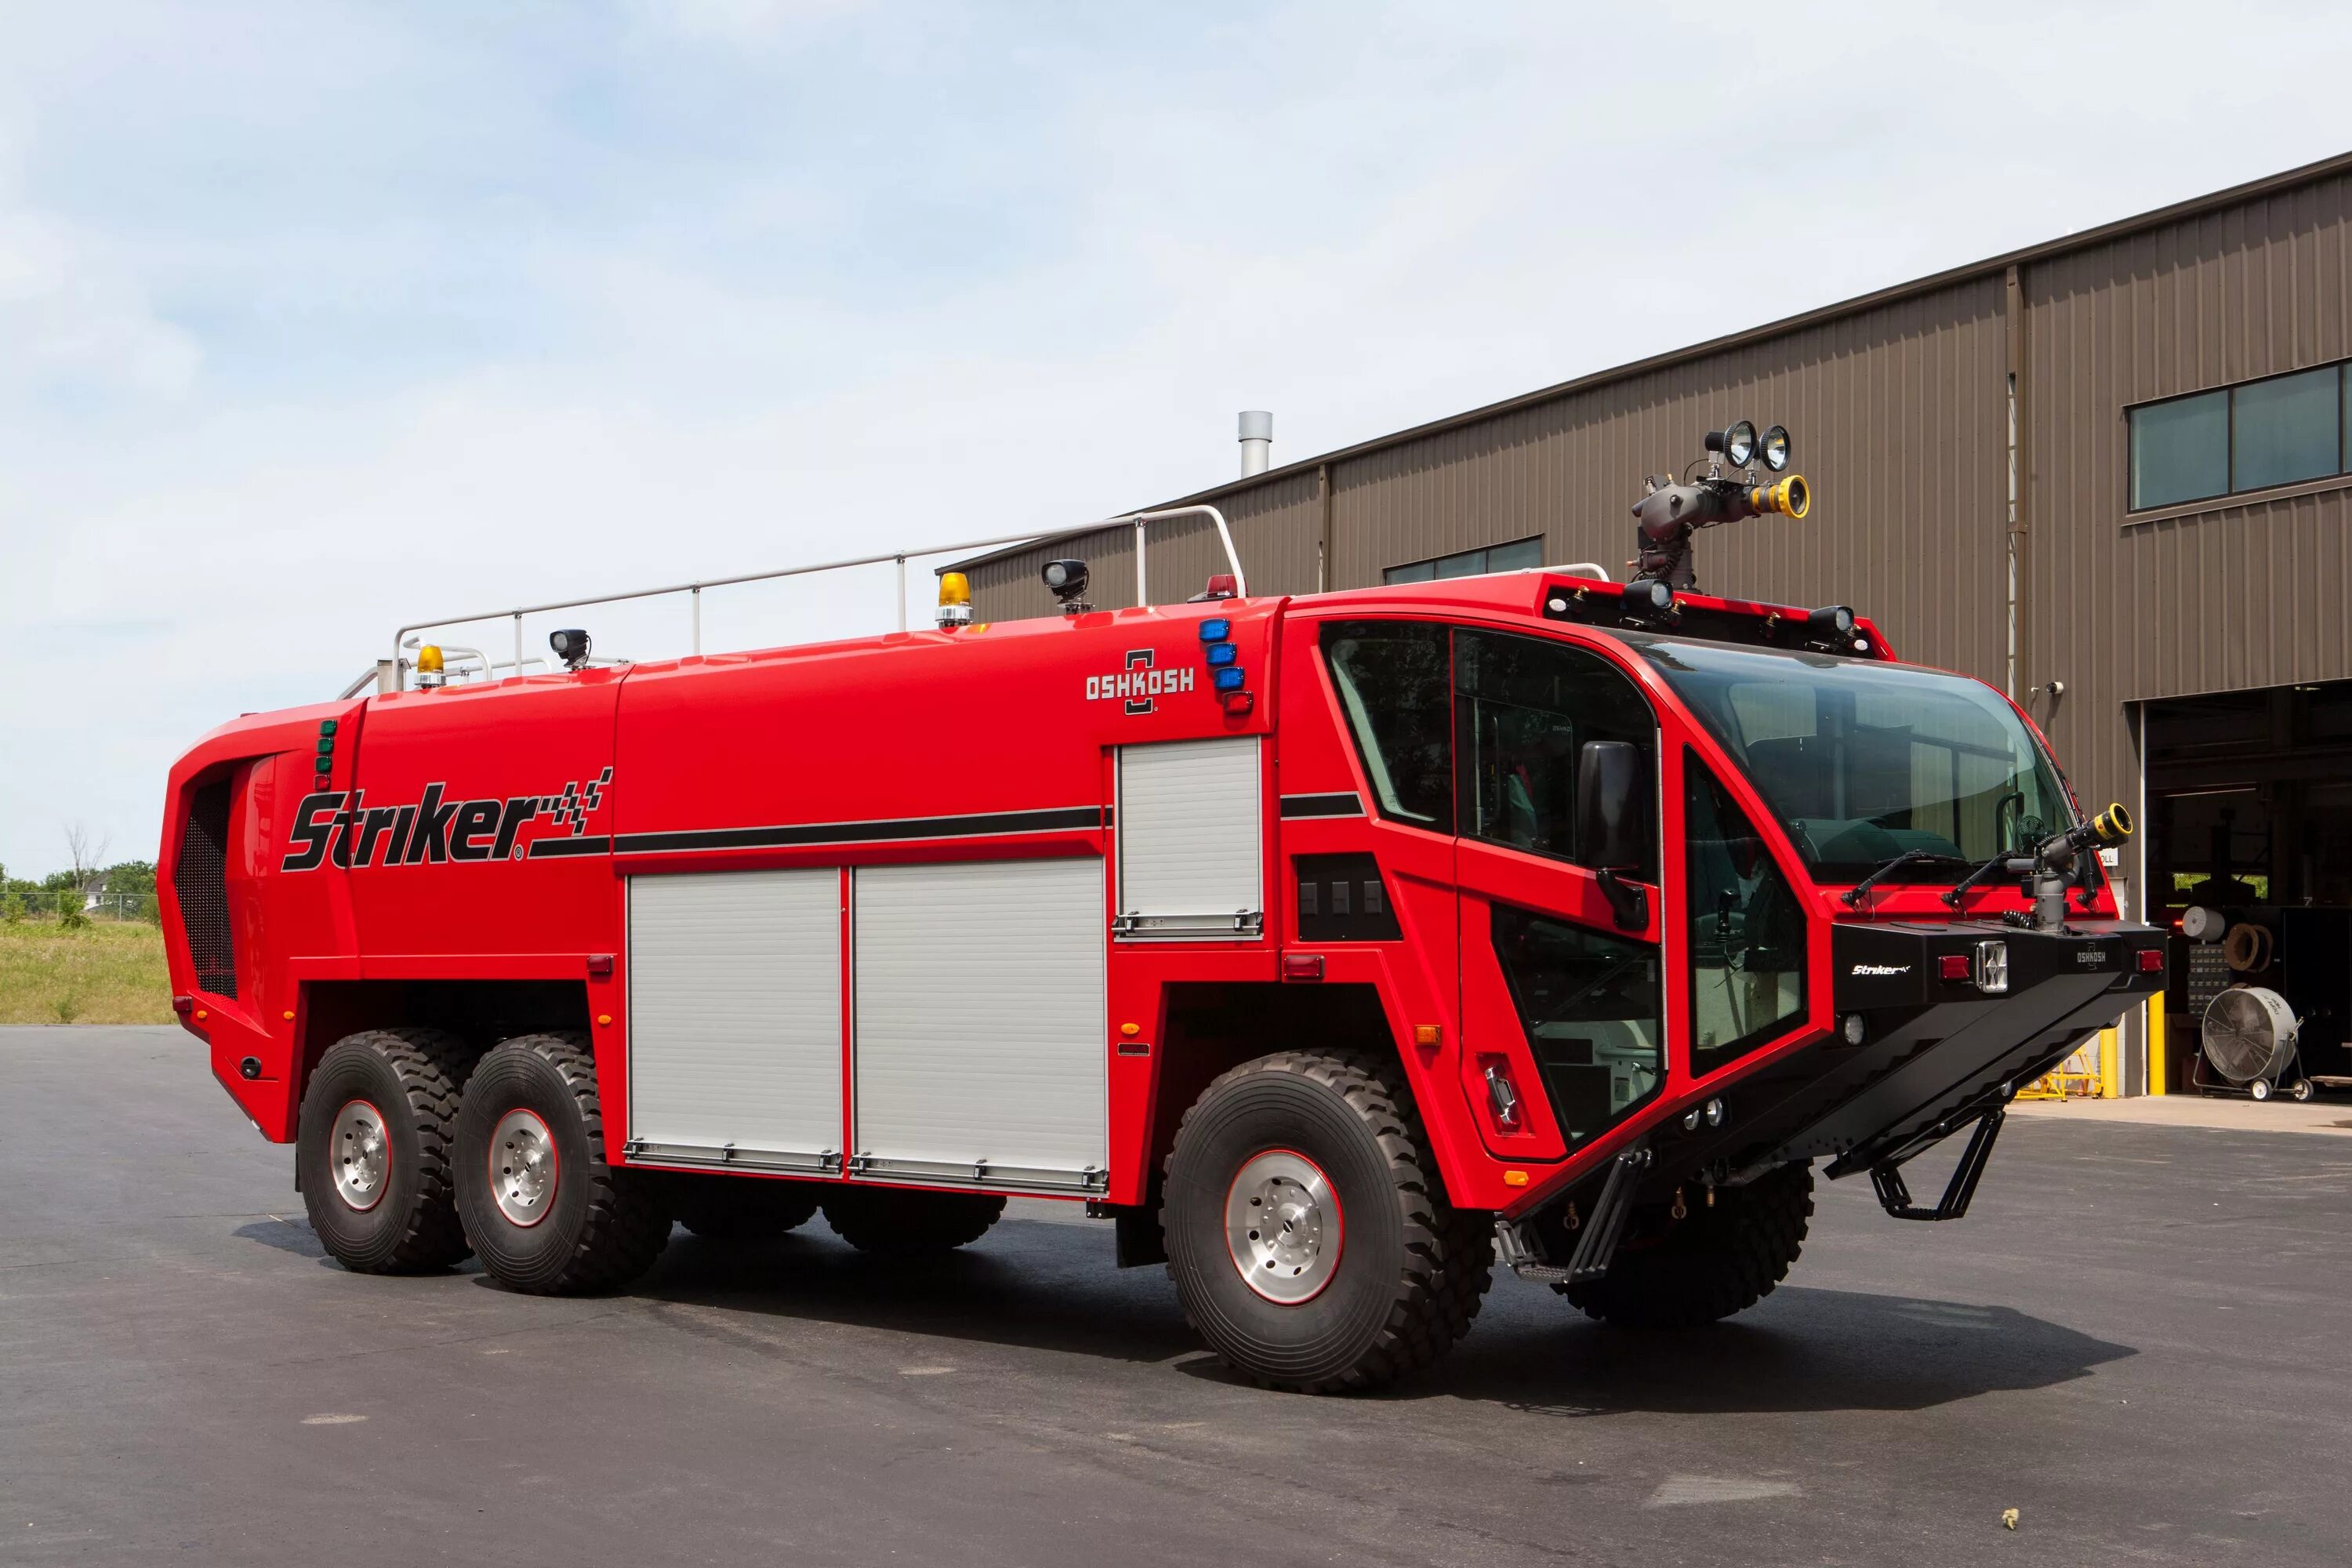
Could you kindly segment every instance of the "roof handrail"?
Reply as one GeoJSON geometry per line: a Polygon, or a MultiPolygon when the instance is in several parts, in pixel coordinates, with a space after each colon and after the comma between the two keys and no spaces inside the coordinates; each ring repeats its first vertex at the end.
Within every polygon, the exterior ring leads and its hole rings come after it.
{"type": "MultiPolygon", "coordinates": [[[[399,690],[405,686],[406,662],[403,657],[403,639],[414,633],[503,618],[513,622],[515,668],[523,665],[522,620],[526,616],[683,594],[692,595],[691,649],[698,656],[702,653],[700,600],[703,590],[896,563],[898,630],[906,631],[906,563],[911,558],[962,552],[1035,541],[1045,536],[1032,532],[900,550],[872,555],[581,597],[405,624],[394,632],[389,683],[380,682],[380,689],[399,690]]],[[[1133,525],[1136,531],[1138,603],[1146,606],[1144,546],[1147,524],[1203,514],[1213,521],[1232,569],[1237,595],[1247,594],[1246,582],[1226,521],[1215,507],[1198,505],[1126,514],[1091,527],[1133,525]]]]}

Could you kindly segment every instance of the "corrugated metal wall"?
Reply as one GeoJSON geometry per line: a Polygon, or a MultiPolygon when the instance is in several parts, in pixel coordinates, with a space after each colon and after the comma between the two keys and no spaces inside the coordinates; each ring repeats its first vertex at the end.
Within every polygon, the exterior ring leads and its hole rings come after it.
{"type": "Polygon", "coordinates": [[[1376,584],[1384,567],[1458,549],[1542,533],[1550,562],[1597,561],[1621,578],[1634,548],[1630,510],[1645,474],[1678,470],[1701,455],[1701,434],[1740,417],[1788,425],[1816,500],[1807,520],[1758,519],[1702,533],[1696,556],[1702,589],[1805,605],[1850,603],[1876,616],[1906,658],[1997,673],[2004,636],[2002,568],[2006,459],[2002,300],[2000,284],[1978,281],[1832,321],[1713,357],[1615,381],[1335,464],[1334,585],[1376,584]]]}
{"type": "Polygon", "coordinates": [[[2129,797],[2138,773],[2123,707],[2135,700],[2352,677],[2352,554],[2345,542],[2352,489],[2326,488],[2271,499],[2168,509],[2153,521],[2128,521],[2126,405],[2352,357],[2352,178],[2337,175],[2039,262],[2025,271],[2032,568],[2024,626],[2033,686],[2060,679],[2068,689],[2055,704],[2041,694],[2031,702],[2084,795],[2129,797]]]}
{"type": "MultiPolygon", "coordinates": [[[[1621,577],[1633,547],[1630,510],[1646,474],[1678,469],[1701,455],[1700,435],[1738,417],[1788,425],[1816,500],[1808,520],[1760,519],[1708,531],[1699,546],[1703,587],[1800,604],[1850,603],[1878,617],[1906,658],[1999,675],[2005,636],[2002,563],[2006,471],[2002,292],[1999,280],[1978,280],[1821,324],[1735,352],[1622,379],[1331,462],[1334,588],[1377,584],[1387,567],[1467,548],[1542,534],[1551,562],[1598,561],[1621,577]]],[[[1321,529],[1317,476],[1310,467],[1202,496],[1227,512],[1255,591],[1311,592],[1321,529]]],[[[1094,568],[1097,604],[1133,603],[1131,541],[1124,531],[1106,531],[1004,556],[973,571],[975,602],[983,619],[1049,613],[1036,568],[1054,554],[1082,554],[1094,568]]],[[[1213,539],[1204,523],[1182,523],[1153,545],[1154,597],[1180,596],[1213,567],[1213,539]]]]}

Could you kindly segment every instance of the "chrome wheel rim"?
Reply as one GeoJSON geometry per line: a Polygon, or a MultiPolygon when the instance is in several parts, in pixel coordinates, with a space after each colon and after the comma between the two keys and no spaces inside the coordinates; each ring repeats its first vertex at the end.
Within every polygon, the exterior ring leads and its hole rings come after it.
{"type": "Polygon", "coordinates": [[[356,1213],[371,1211],[382,1199],[388,1184],[391,1159],[387,1131],[382,1112],[372,1103],[359,1099],[346,1103],[338,1113],[329,1135],[334,1188],[341,1200],[356,1213]]]}
{"type": "Polygon", "coordinates": [[[1313,1162],[1291,1151],[1278,1150],[1260,1153],[1243,1164],[1230,1187],[1224,1213],[1229,1255],[1237,1273],[1256,1295],[1280,1305],[1298,1305],[1312,1300],[1328,1286],[1339,1265],[1344,1241],[1344,1222],[1338,1198],[1324,1173],[1313,1162]]]}
{"type": "Polygon", "coordinates": [[[520,1228],[539,1224],[549,1210],[558,1185],[558,1155],[552,1134],[544,1121],[533,1111],[519,1108],[503,1115],[494,1129],[488,1154],[488,1174],[493,1199],[503,1216],[520,1228]]]}

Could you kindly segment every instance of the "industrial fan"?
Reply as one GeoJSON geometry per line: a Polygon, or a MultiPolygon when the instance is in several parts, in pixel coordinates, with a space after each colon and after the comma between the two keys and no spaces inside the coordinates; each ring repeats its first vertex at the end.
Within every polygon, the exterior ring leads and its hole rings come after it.
{"type": "Polygon", "coordinates": [[[2208,1063],[2230,1083],[2244,1086],[2255,1100],[2265,1100],[2283,1082],[2295,1100],[2309,1100],[2314,1088],[2296,1069],[2299,1023],[2284,997],[2266,988],[2241,985],[2222,989],[2209,1003],[2202,1022],[2202,1052],[2208,1063]]]}

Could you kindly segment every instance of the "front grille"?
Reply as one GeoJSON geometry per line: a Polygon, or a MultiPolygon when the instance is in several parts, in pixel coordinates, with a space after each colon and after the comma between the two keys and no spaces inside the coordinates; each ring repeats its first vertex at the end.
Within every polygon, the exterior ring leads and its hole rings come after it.
{"type": "Polygon", "coordinates": [[[232,784],[225,779],[198,789],[193,795],[172,877],[199,990],[229,1000],[236,997],[234,939],[224,883],[232,784]]]}

